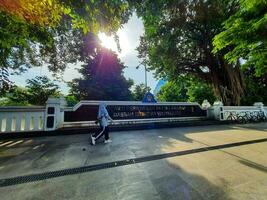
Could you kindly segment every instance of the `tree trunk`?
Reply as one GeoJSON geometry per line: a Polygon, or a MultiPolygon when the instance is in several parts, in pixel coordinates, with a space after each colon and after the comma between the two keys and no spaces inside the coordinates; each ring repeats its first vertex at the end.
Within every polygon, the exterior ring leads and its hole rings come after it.
{"type": "Polygon", "coordinates": [[[227,64],[227,63],[222,60],[218,62],[217,66],[213,65],[211,69],[211,82],[213,86],[215,93],[221,100],[224,104],[225,105],[240,105],[240,100],[245,88],[244,80],[243,75],[240,69],[240,65],[239,63],[235,66],[227,64]]]}

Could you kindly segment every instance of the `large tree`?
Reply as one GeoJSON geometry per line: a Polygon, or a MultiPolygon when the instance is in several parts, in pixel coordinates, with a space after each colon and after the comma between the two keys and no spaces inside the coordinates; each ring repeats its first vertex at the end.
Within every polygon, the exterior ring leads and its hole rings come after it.
{"type": "Polygon", "coordinates": [[[167,82],[168,83],[163,86],[162,86],[157,96],[159,101],[182,102],[197,102],[200,104],[202,104],[204,100],[208,100],[209,102],[213,104],[216,99],[212,87],[199,79],[191,76],[178,76],[175,81],[171,81],[167,82]]]}
{"type": "Polygon", "coordinates": [[[95,34],[100,31],[110,34],[115,33],[128,19],[131,12],[128,3],[123,0],[74,0],[19,0],[15,1],[5,0],[0,0],[0,68],[5,69],[13,73],[19,73],[26,70],[31,67],[40,66],[47,64],[50,71],[56,73],[64,71],[68,63],[74,63],[77,61],[83,61],[83,46],[84,36],[90,32],[95,34]]]}
{"type": "Polygon", "coordinates": [[[9,90],[10,90],[13,84],[13,82],[9,80],[9,77],[8,70],[3,68],[0,68],[0,97],[4,96],[8,91],[9,90]]]}
{"type": "Polygon", "coordinates": [[[136,101],[142,101],[146,92],[150,91],[151,89],[150,87],[146,87],[145,84],[142,83],[138,85],[135,85],[132,92],[133,98],[136,101]]]}
{"type": "Polygon", "coordinates": [[[200,104],[202,104],[204,100],[208,100],[209,103],[213,104],[217,98],[216,97],[214,93],[213,88],[209,85],[197,79],[191,79],[189,87],[187,89],[187,94],[189,97],[188,101],[189,100],[191,102],[197,102],[200,104]]]}
{"type": "Polygon", "coordinates": [[[110,50],[100,47],[96,48],[94,54],[87,58],[87,62],[79,71],[82,76],[81,78],[74,79],[69,83],[70,89],[71,87],[70,93],[75,96],[79,100],[131,100],[132,96],[129,88],[132,86],[133,82],[132,80],[126,80],[123,74],[123,70],[125,67],[118,58],[116,54],[110,50]]]}
{"type": "Polygon", "coordinates": [[[44,105],[49,97],[57,97],[61,96],[61,94],[59,90],[59,86],[45,76],[35,76],[37,77],[31,79],[27,79],[26,83],[27,81],[26,87],[21,87],[14,85],[9,89],[8,93],[7,93],[1,97],[4,97],[4,102],[2,102],[2,105],[44,105]]]}
{"type": "Polygon", "coordinates": [[[262,75],[259,77],[255,76],[255,69],[254,67],[250,67],[250,68],[245,70],[244,75],[245,73],[246,80],[245,78],[246,87],[245,91],[241,99],[241,105],[252,105],[256,102],[261,102],[267,105],[267,74],[263,75],[262,75]]]}
{"type": "Polygon", "coordinates": [[[220,34],[216,35],[213,43],[216,47],[212,50],[216,53],[221,51],[225,52],[225,57],[229,63],[235,63],[241,58],[245,59],[245,63],[242,68],[254,67],[256,76],[260,76],[267,73],[267,0],[239,0],[240,4],[239,10],[222,24],[224,29],[220,34]]]}
{"type": "Polygon", "coordinates": [[[189,86],[188,81],[187,81],[182,77],[178,79],[175,80],[177,81],[170,81],[160,88],[160,90],[157,95],[157,99],[160,101],[167,102],[187,102],[189,97],[188,98],[187,91],[187,87],[189,86]]]}
{"type": "Polygon", "coordinates": [[[57,97],[61,96],[59,89],[59,86],[49,79],[48,77],[44,76],[38,76],[32,79],[28,79],[27,82],[26,88],[29,94],[28,97],[28,101],[30,104],[37,105],[44,105],[48,98],[51,97],[57,97]]]}
{"type": "Polygon", "coordinates": [[[0,103],[1,106],[23,106],[30,105],[28,98],[29,94],[26,88],[13,85],[9,92],[2,96],[0,103]]]}
{"type": "Polygon", "coordinates": [[[213,55],[212,51],[214,47],[212,43],[214,36],[223,30],[221,23],[230,17],[238,8],[237,1],[231,0],[222,1],[220,0],[197,0],[193,1],[189,0],[180,1],[162,0],[148,0],[140,2],[137,6],[137,11],[144,21],[145,33],[141,40],[141,44],[138,49],[141,57],[145,59],[151,69],[154,69],[158,75],[170,79],[176,79],[177,75],[182,74],[189,74],[194,75],[200,78],[204,81],[212,85],[217,96],[227,105],[238,105],[240,102],[240,97],[244,91],[244,83],[242,73],[239,66],[239,62],[234,64],[230,64],[226,61],[222,52],[213,55]]]}

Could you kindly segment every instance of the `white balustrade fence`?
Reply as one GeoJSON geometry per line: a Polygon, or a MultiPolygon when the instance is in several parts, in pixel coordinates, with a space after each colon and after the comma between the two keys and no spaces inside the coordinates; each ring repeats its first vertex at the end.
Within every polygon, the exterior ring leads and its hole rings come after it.
{"type": "Polygon", "coordinates": [[[46,107],[40,106],[14,106],[10,107],[0,107],[0,133],[21,132],[37,131],[41,131],[44,130],[45,108],[46,107]]]}
{"type": "Polygon", "coordinates": [[[213,107],[209,108],[208,116],[212,116],[216,119],[222,121],[227,120],[231,120],[235,119],[239,117],[241,118],[244,117],[249,118],[254,116],[259,118],[261,115],[262,119],[264,116],[267,117],[267,107],[264,107],[262,103],[260,102],[255,103],[253,106],[222,106],[224,105],[220,102],[216,102],[213,107]]]}
{"type": "MultiPolygon", "coordinates": [[[[61,98],[51,98],[47,100],[46,106],[14,106],[0,107],[0,133],[30,132],[41,131],[53,131],[62,128],[80,128],[84,126],[90,126],[94,125],[94,121],[72,121],[66,122],[64,119],[64,113],[77,110],[80,106],[85,105],[98,105],[100,102],[82,101],[73,107],[67,107],[65,100],[61,98]]],[[[225,106],[220,102],[216,102],[214,105],[208,108],[202,108],[207,109],[207,116],[199,117],[192,117],[186,116],[177,118],[173,117],[169,118],[157,118],[141,119],[115,120],[114,123],[118,125],[122,124],[136,124],[152,122],[172,122],[182,120],[191,120],[205,118],[213,119],[222,121],[224,120],[228,120],[230,114],[234,112],[236,116],[242,116],[253,113],[264,115],[267,120],[267,107],[264,107],[262,103],[255,103],[254,106],[225,106]]],[[[108,105],[124,105],[122,106],[132,105],[137,106],[143,104],[140,102],[108,102],[108,105]]],[[[163,103],[164,102],[155,104],[156,105],[192,105],[192,106],[199,104],[195,103],[177,103],[179,102],[167,103],[169,102],[163,103]]]]}
{"type": "Polygon", "coordinates": [[[244,114],[249,112],[250,113],[258,114],[259,113],[262,111],[260,108],[253,106],[224,106],[223,109],[223,120],[225,120],[229,119],[229,116],[232,115],[239,116],[237,115],[243,116],[244,114]]]}
{"type": "Polygon", "coordinates": [[[49,98],[47,102],[46,101],[46,106],[12,106],[0,107],[0,133],[24,132],[48,131],[52,131],[57,129],[61,127],[63,123],[63,118],[64,110],[66,106],[66,102],[64,98],[49,98]]]}

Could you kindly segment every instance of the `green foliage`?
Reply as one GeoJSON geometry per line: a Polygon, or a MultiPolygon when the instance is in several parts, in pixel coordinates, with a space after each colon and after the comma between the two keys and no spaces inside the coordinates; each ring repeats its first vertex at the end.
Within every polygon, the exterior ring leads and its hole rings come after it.
{"type": "Polygon", "coordinates": [[[13,81],[12,83],[9,79],[9,75],[8,70],[4,68],[0,68],[0,97],[5,96],[6,94],[11,88],[13,85],[13,81]]]}
{"type": "Polygon", "coordinates": [[[181,78],[176,81],[172,81],[168,82],[163,86],[161,88],[158,94],[157,93],[157,98],[159,101],[174,102],[184,102],[188,101],[187,89],[188,85],[188,81],[183,81],[182,79],[184,78],[181,78]]]}
{"type": "Polygon", "coordinates": [[[188,88],[187,94],[189,97],[188,101],[189,100],[191,102],[197,102],[200,104],[202,104],[204,100],[209,100],[207,101],[211,104],[213,104],[217,99],[214,94],[213,88],[209,85],[205,83],[197,81],[191,81],[191,85],[188,88]]]}
{"type": "Polygon", "coordinates": [[[267,75],[259,77],[257,77],[253,76],[253,73],[246,74],[247,78],[246,79],[246,89],[244,94],[241,99],[241,105],[252,105],[256,102],[263,102],[266,106],[267,104],[267,75]]]}
{"type": "Polygon", "coordinates": [[[27,89],[22,87],[15,86],[15,87],[11,89],[9,94],[6,96],[12,101],[10,102],[15,102],[19,103],[22,102],[26,102],[26,104],[28,103],[28,99],[29,93],[27,89]]]}
{"type": "Polygon", "coordinates": [[[61,18],[61,17],[64,13],[64,5],[59,2],[61,1],[55,0],[44,0],[40,1],[36,0],[27,0],[7,1],[5,0],[0,2],[0,9],[16,17],[21,20],[28,21],[29,23],[36,24],[43,26],[52,26],[58,24],[61,18]]]}
{"type": "Polygon", "coordinates": [[[255,68],[255,74],[258,76],[267,73],[267,26],[267,0],[239,0],[240,4],[240,7],[238,11],[223,23],[224,27],[224,31],[215,36],[213,43],[215,47],[213,50],[214,54],[221,51],[225,53],[225,57],[229,63],[236,63],[238,59],[242,58],[246,60],[246,63],[242,66],[245,68],[252,66],[255,68]]]}
{"type": "Polygon", "coordinates": [[[57,74],[65,70],[67,64],[79,61],[84,61],[84,48],[83,39],[88,32],[97,33],[100,31],[110,34],[114,34],[128,19],[131,13],[131,9],[126,1],[118,0],[96,0],[92,1],[76,0],[75,1],[69,0],[46,0],[42,1],[34,0],[22,0],[18,1],[0,1],[0,68],[4,68],[12,72],[20,73],[32,67],[48,64],[49,70],[57,74]]]}
{"type": "Polygon", "coordinates": [[[141,43],[138,49],[140,56],[144,58],[148,57],[151,68],[157,70],[158,74],[163,76],[176,76],[177,73],[196,73],[205,74],[201,69],[205,64],[209,68],[211,63],[207,63],[208,57],[213,57],[208,53],[211,53],[211,44],[213,36],[222,29],[221,24],[226,18],[226,10],[232,10],[231,6],[226,5],[230,2],[217,0],[211,1],[205,1],[201,0],[191,1],[187,0],[183,1],[174,1],[170,0],[164,1],[159,0],[153,1],[148,0],[139,5],[138,13],[143,18],[145,27],[145,34],[141,39],[141,43]]]}
{"type": "Polygon", "coordinates": [[[79,102],[75,96],[73,95],[68,95],[66,96],[65,97],[66,102],[67,100],[67,105],[71,107],[72,107],[78,103],[79,102]]]}
{"type": "Polygon", "coordinates": [[[212,43],[214,36],[222,31],[222,22],[229,18],[237,9],[236,0],[193,0],[176,1],[168,0],[147,0],[137,4],[137,11],[144,21],[145,34],[142,36],[140,46],[138,47],[139,55],[148,64],[149,68],[155,70],[157,75],[160,77],[176,81],[179,75],[193,75],[213,86],[215,93],[226,104],[239,104],[240,96],[243,92],[244,87],[241,73],[238,66],[228,64],[221,53],[212,54],[213,47],[212,43]]]}
{"type": "Polygon", "coordinates": [[[198,79],[193,77],[187,76],[179,76],[176,81],[171,81],[161,87],[160,91],[157,96],[158,100],[162,101],[177,102],[198,102],[200,105],[205,99],[212,103],[216,100],[212,87],[198,79]]]}
{"type": "Polygon", "coordinates": [[[53,83],[50,79],[45,76],[38,76],[33,79],[27,80],[27,86],[26,84],[27,92],[29,93],[27,98],[28,98],[29,103],[33,104],[34,105],[44,105],[48,98],[49,97],[60,97],[61,95],[59,91],[59,86],[53,83]]]}
{"type": "Polygon", "coordinates": [[[59,91],[59,86],[55,84],[49,79],[45,76],[38,76],[34,78],[29,80],[27,80],[27,84],[25,88],[16,86],[14,86],[7,91],[9,92],[2,96],[3,97],[1,103],[3,105],[44,105],[49,97],[60,97],[61,95],[59,91]]]}
{"type": "Polygon", "coordinates": [[[148,91],[152,90],[151,89],[150,87],[146,87],[145,84],[141,83],[143,84],[135,85],[132,92],[132,93],[134,101],[142,101],[145,93],[148,91]]]}
{"type": "Polygon", "coordinates": [[[26,101],[13,101],[10,99],[6,97],[2,98],[0,98],[0,106],[29,106],[30,104],[26,101]]]}
{"type": "Polygon", "coordinates": [[[131,100],[132,96],[129,89],[133,84],[133,80],[126,80],[123,74],[123,70],[125,67],[120,61],[115,53],[110,50],[103,48],[99,48],[95,49],[94,54],[87,58],[87,64],[83,65],[79,71],[83,77],[81,78],[73,79],[69,84],[71,89],[70,94],[75,96],[79,100],[131,100]]]}
{"type": "Polygon", "coordinates": [[[37,46],[39,46],[38,48],[42,48],[43,46],[50,47],[52,44],[53,39],[52,36],[52,31],[48,30],[43,27],[40,27],[33,24],[28,24],[16,17],[4,12],[0,10],[0,56],[0,66],[7,69],[16,70],[20,72],[31,66],[39,66],[41,62],[38,62],[37,49],[37,46]],[[36,46],[35,44],[40,44],[36,46]]]}
{"type": "Polygon", "coordinates": [[[3,106],[23,106],[30,105],[28,98],[29,94],[26,88],[15,86],[13,86],[5,96],[2,100],[0,104],[3,106]]]}

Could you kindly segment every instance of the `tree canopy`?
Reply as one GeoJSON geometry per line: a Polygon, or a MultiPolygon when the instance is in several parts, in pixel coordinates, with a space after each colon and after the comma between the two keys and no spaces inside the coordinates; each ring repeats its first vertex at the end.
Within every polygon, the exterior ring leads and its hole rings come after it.
{"type": "Polygon", "coordinates": [[[210,103],[213,104],[217,99],[217,98],[214,93],[213,88],[209,85],[200,81],[197,79],[191,79],[190,84],[187,91],[187,94],[189,97],[188,101],[191,102],[197,102],[201,105],[202,104],[204,100],[206,100],[210,103]]]}
{"type": "Polygon", "coordinates": [[[215,47],[212,52],[216,53],[221,51],[225,51],[225,59],[230,63],[235,63],[241,58],[245,59],[246,63],[242,66],[245,68],[251,66],[255,68],[255,74],[259,76],[267,73],[267,0],[239,0],[240,4],[238,11],[223,23],[224,30],[215,36],[213,43],[215,47]]]}
{"type": "Polygon", "coordinates": [[[99,31],[114,35],[117,41],[116,31],[127,21],[133,10],[137,11],[144,23],[145,32],[138,48],[139,56],[150,70],[155,70],[156,76],[170,80],[160,96],[164,99],[172,98],[172,94],[177,98],[182,99],[191,94],[197,96],[203,94],[208,87],[212,86],[215,95],[227,105],[237,105],[252,101],[249,95],[257,96],[256,92],[262,94],[266,86],[267,62],[266,42],[267,28],[267,0],[185,0],[181,1],[165,0],[128,1],[122,0],[45,0],[41,1],[35,0],[0,0],[0,95],[5,95],[13,83],[9,81],[9,73],[20,73],[32,67],[46,65],[50,71],[57,75],[64,71],[68,63],[74,63],[78,61],[85,63],[80,71],[82,78],[73,80],[70,84],[72,88],[69,98],[73,104],[78,99],[112,99],[116,100],[132,98],[139,99],[144,86],[136,86],[132,97],[128,88],[133,84],[133,81],[124,79],[122,70],[125,66],[120,61],[115,54],[100,47],[96,35],[99,31]],[[180,82],[181,77],[196,77],[202,84],[190,84],[186,86],[188,90],[185,94],[180,82]],[[112,87],[108,83],[117,84],[112,87]],[[168,90],[172,93],[166,95],[168,90]],[[105,72],[107,77],[102,76],[105,72]],[[117,95],[120,91],[122,95],[117,95]],[[173,91],[175,87],[177,91],[173,91]]]}
{"type": "Polygon", "coordinates": [[[46,102],[49,97],[57,97],[62,96],[59,90],[59,86],[45,76],[36,76],[35,78],[26,80],[26,87],[21,87],[14,85],[9,89],[8,93],[2,95],[0,96],[4,99],[0,103],[2,105],[45,105],[46,102]]]}
{"type": "Polygon", "coordinates": [[[131,12],[128,2],[123,0],[74,0],[76,1],[68,0],[44,0],[40,1],[36,0],[16,0],[18,1],[1,0],[0,5],[1,15],[7,15],[13,19],[30,24],[41,26],[47,29],[52,28],[58,28],[64,26],[70,29],[81,29],[84,33],[91,32],[96,33],[100,31],[108,33],[115,33],[119,27],[128,20],[128,18],[131,12]]]}
{"type": "Polygon", "coordinates": [[[71,87],[70,93],[75,96],[79,100],[131,100],[132,96],[129,89],[133,84],[133,80],[126,80],[123,74],[123,70],[125,67],[118,58],[116,54],[110,50],[101,47],[94,50],[94,54],[87,58],[87,62],[82,68],[78,70],[83,77],[75,79],[69,83],[70,89],[71,87]]]}
{"type": "Polygon", "coordinates": [[[4,68],[13,73],[18,73],[26,70],[29,68],[36,66],[48,65],[49,70],[55,73],[64,71],[68,63],[74,63],[78,61],[83,61],[83,44],[84,36],[88,33],[97,33],[101,31],[108,34],[115,33],[128,19],[131,13],[128,3],[122,0],[74,0],[46,0],[42,1],[36,0],[19,0],[15,1],[5,0],[0,0],[0,68],[4,68]]]}
{"type": "Polygon", "coordinates": [[[145,84],[141,83],[142,84],[136,85],[134,87],[132,93],[133,96],[133,100],[138,101],[142,101],[144,96],[146,92],[150,91],[151,89],[150,87],[146,87],[145,84]]]}
{"type": "Polygon", "coordinates": [[[167,82],[164,86],[161,87],[159,93],[158,91],[157,97],[158,101],[175,102],[184,102],[188,101],[188,97],[187,92],[188,82],[183,80],[185,79],[183,78],[182,78],[175,81],[171,81],[167,82]]]}
{"type": "Polygon", "coordinates": [[[214,103],[216,99],[213,89],[210,85],[207,84],[197,78],[190,76],[178,76],[176,80],[167,82],[164,86],[162,86],[158,94],[157,93],[157,97],[159,101],[176,102],[197,102],[200,104],[202,104],[204,100],[208,100],[210,103],[214,103]]]}
{"type": "Polygon", "coordinates": [[[34,0],[19,0],[13,1],[5,0],[1,0],[0,5],[2,10],[9,13],[10,14],[17,17],[19,19],[27,21],[33,24],[37,24],[43,26],[52,26],[58,24],[64,12],[67,14],[67,10],[62,3],[61,5],[60,2],[56,0],[44,0],[40,1],[34,0]]]}
{"type": "Polygon", "coordinates": [[[259,77],[255,76],[255,68],[251,67],[250,69],[245,70],[245,74],[246,78],[245,80],[246,86],[245,91],[241,98],[241,105],[252,105],[256,102],[261,102],[267,105],[267,74],[263,75],[259,77]]]}
{"type": "Polygon", "coordinates": [[[59,86],[49,79],[48,77],[44,76],[38,76],[32,79],[29,79],[25,82],[27,82],[26,88],[29,94],[27,98],[30,104],[37,105],[44,105],[49,97],[57,97],[61,96],[59,89],[59,86]]]}
{"type": "Polygon", "coordinates": [[[244,81],[239,66],[240,63],[230,64],[225,60],[222,53],[212,54],[213,46],[212,42],[215,35],[219,33],[223,30],[222,23],[237,11],[238,6],[237,1],[229,0],[225,1],[215,0],[200,0],[192,1],[188,0],[182,1],[163,1],[159,0],[153,1],[148,0],[143,2],[137,6],[139,15],[144,20],[145,33],[141,39],[141,43],[138,48],[140,56],[145,59],[151,69],[156,70],[156,75],[169,79],[176,79],[177,75],[184,75],[188,74],[196,76],[207,83],[212,85],[217,96],[227,105],[236,105],[240,104],[240,97],[244,91],[244,81]]]}

